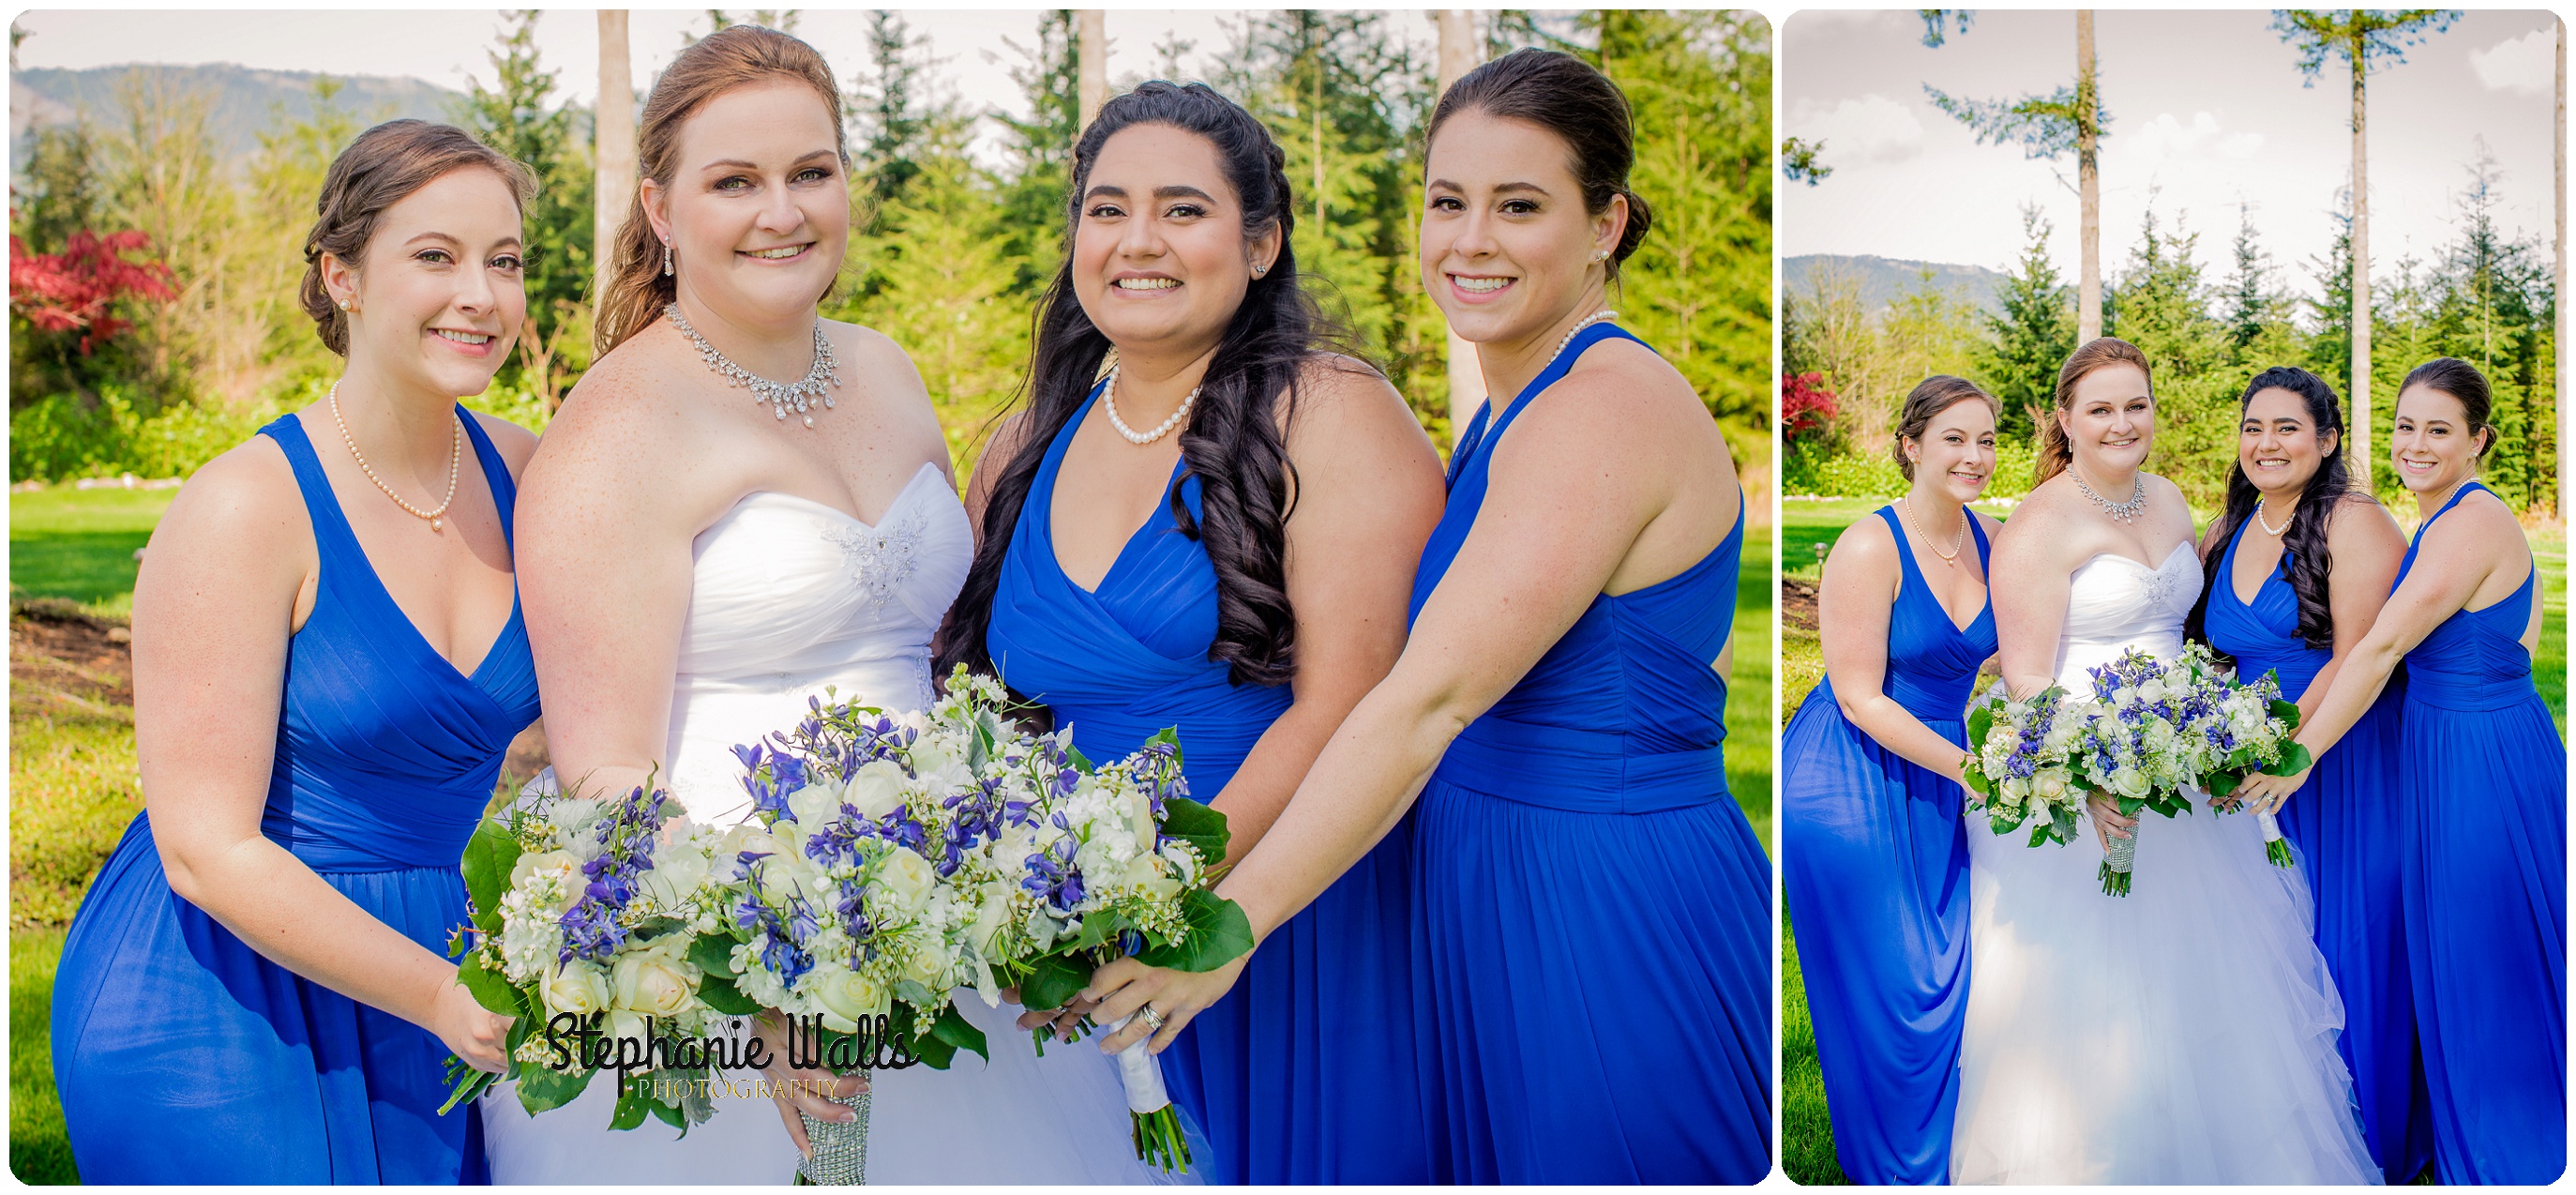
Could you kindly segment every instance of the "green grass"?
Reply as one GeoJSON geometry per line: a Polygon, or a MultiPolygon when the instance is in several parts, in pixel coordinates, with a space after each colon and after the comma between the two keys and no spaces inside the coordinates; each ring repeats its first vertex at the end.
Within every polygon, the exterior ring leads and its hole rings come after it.
{"type": "Polygon", "coordinates": [[[1732,636],[1734,652],[1728,686],[1725,755],[1728,784],[1761,843],[1772,849],[1772,802],[1773,736],[1769,724],[1774,677],[1770,649],[1771,624],[1776,587],[1771,578],[1770,558],[1772,537],[1771,528],[1747,525],[1732,636]]]}
{"type": "MultiPolygon", "coordinates": [[[[1835,1158],[1825,1097],[1802,982],[1784,908],[1782,942],[1782,1165],[1787,1176],[1798,1183],[1845,1183],[1835,1158]]],[[[2566,536],[2562,529],[2532,531],[2529,536],[2535,561],[2543,576],[2544,624],[2534,667],[2535,684],[2565,737],[2566,536]]],[[[1818,575],[1812,544],[1831,544],[1844,528],[1886,503],[1875,498],[1783,502],[1780,528],[1785,574],[1812,582],[1818,575]]],[[[1816,633],[1782,625],[1782,725],[1824,673],[1816,633]]]]}
{"type": "Polygon", "coordinates": [[[52,1076],[49,1045],[49,1012],[53,979],[64,941],[63,930],[13,930],[10,936],[10,1171],[22,1182],[33,1185],[73,1184],[79,1182],[52,1076]]]}
{"type": "Polygon", "coordinates": [[[12,597],[62,597],[100,612],[120,617],[130,613],[132,589],[138,563],[135,556],[177,491],[55,488],[10,495],[10,581],[12,597]]]}

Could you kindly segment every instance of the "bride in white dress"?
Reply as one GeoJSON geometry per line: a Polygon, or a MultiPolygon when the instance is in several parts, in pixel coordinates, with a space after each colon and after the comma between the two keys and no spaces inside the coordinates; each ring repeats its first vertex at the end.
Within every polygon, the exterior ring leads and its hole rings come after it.
{"type": "MultiPolygon", "coordinates": [[[[518,533],[524,606],[556,769],[589,792],[624,791],[656,768],[693,820],[724,827],[751,812],[732,748],[791,727],[824,692],[893,709],[920,709],[932,699],[927,645],[969,568],[973,539],[950,473],[946,442],[910,360],[882,335],[816,315],[844,255],[849,218],[837,88],[819,54],[788,35],[740,25],[696,43],[665,72],[642,116],[639,201],[625,223],[599,322],[600,357],[551,424],[523,484],[518,533]]],[[[1114,1062],[1091,1048],[1061,1048],[1039,1058],[1011,1008],[968,999],[959,1008],[986,1034],[991,1062],[961,1051],[953,1068],[874,1072],[866,1179],[869,1183],[1123,1183],[1158,1179],[1135,1160],[1114,1062]]],[[[609,1131],[614,1083],[596,1078],[574,1103],[532,1119],[506,1087],[481,1105],[496,1183],[788,1183],[798,1165],[803,1115],[842,1120],[847,1110],[812,1095],[773,1100],[753,1086],[763,1075],[733,1071],[715,1117],[686,1134],[650,1118],[635,1130],[609,1131]]]]}
{"type": "MultiPolygon", "coordinates": [[[[2336,1045],[2344,1014],[2322,956],[2310,939],[2313,909],[2302,873],[2269,865],[2252,816],[2214,812],[2197,796],[2188,815],[2138,819],[2133,894],[2117,899],[2100,892],[2101,837],[2129,823],[2106,805],[2091,808],[2096,841],[2031,849],[2022,835],[1971,834],[1971,977],[1951,1163],[1952,1182],[2377,1184],[2336,1045]]],[[[2153,437],[2153,403],[2146,359],[2127,343],[2104,337],[2079,348],[2059,376],[2056,417],[2040,451],[2045,479],[2015,511],[1994,543],[1994,573],[2032,579],[1994,593],[2004,682],[2018,695],[2056,684],[2088,692],[2088,671],[2133,647],[2163,658],[2180,651],[2184,620],[2202,588],[2189,511],[2172,483],[2140,472],[2153,437]]]]}

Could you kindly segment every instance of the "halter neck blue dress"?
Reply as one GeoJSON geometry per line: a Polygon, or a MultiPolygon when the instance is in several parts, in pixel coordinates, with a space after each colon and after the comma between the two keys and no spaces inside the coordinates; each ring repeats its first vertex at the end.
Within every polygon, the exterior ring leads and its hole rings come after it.
{"type": "MultiPolygon", "coordinates": [[[[1199,1014],[1160,1058],[1174,1099],[1204,1136],[1208,1149],[1191,1167],[1211,1183],[1422,1183],[1429,1178],[1411,1006],[1413,953],[1407,872],[1408,822],[1263,942],[1229,994],[1199,1014]]],[[[1215,799],[1293,697],[1287,686],[1232,685],[1226,665],[1207,658],[1217,632],[1217,577],[1203,545],[1183,534],[1165,505],[1133,534],[1095,591],[1084,591],[1063,574],[1052,538],[1051,508],[1062,460],[1099,390],[1053,439],[1013,529],[987,628],[987,649],[1007,684],[1045,706],[1094,762],[1120,758],[1166,727],[1177,727],[1190,792],[1201,801],[1215,799]]],[[[1174,480],[1194,519],[1201,513],[1201,480],[1182,461],[1174,480]]]]}
{"type": "MultiPolygon", "coordinates": [[[[90,889],[69,932],[55,981],[51,1028],[56,1081],[81,1180],[94,1184],[448,1184],[485,1181],[479,1124],[469,1107],[441,1117],[447,1049],[427,1030],[326,988],[269,961],[167,886],[147,816],[137,815],[90,889]]],[[[299,420],[290,414],[263,428],[293,464],[321,562],[314,607],[291,639],[263,832],[367,912],[424,947],[443,954],[448,930],[469,920],[459,866],[463,847],[490,798],[511,739],[539,716],[537,684],[518,608],[470,677],[436,653],[385,589],[350,528],[299,420]]],[[[505,464],[470,414],[458,408],[508,537],[515,491],[505,464]]]]}
{"type": "MultiPolygon", "coordinates": [[[[1810,691],[1781,742],[1783,877],[1841,1168],[1854,1183],[1880,1185],[1946,1184],[1969,975],[1969,855],[1961,786],[1883,747],[1844,716],[1828,678],[1810,691]]],[[[1879,508],[1900,550],[1902,577],[1890,616],[1882,693],[1965,752],[1965,711],[1979,668],[1998,648],[1990,599],[1962,630],[1942,607],[1926,581],[1893,506],[1879,508]]],[[[1977,543],[1973,561],[1983,568],[1989,541],[1973,512],[1963,512],[1977,543]]]]}
{"type": "MultiPolygon", "coordinates": [[[[2565,1170],[2565,747],[2532,681],[2530,656],[2518,640],[2539,597],[2537,563],[2517,593],[2482,610],[2463,610],[2449,617],[2408,653],[2398,776],[2406,833],[2401,872],[2408,964],[2434,1129],[2436,1177],[2443,1184],[2548,1184],[2565,1170]]],[[[2401,567],[2399,585],[2431,527],[2479,485],[2471,481],[2419,528],[2401,567]]]]}
{"type": "MultiPolygon", "coordinates": [[[[1770,1170],[1771,916],[1769,859],[1728,792],[1721,749],[1726,679],[1712,667],[1730,632],[1744,528],[1741,515],[1727,537],[1696,564],[1665,581],[1593,603],[1511,691],[1457,736],[1417,802],[1414,855],[1426,965],[1417,998],[1426,1051],[1435,1063],[1435,1181],[1467,1183],[1755,1183],[1770,1170]]],[[[1491,450],[1515,419],[1595,343],[1633,336],[1607,323],[1589,326],[1491,422],[1481,411],[1452,456],[1447,507],[1425,550],[1411,604],[1416,618],[1467,540],[1486,497],[1491,450]]]]}
{"type": "MultiPolygon", "coordinates": [[[[2406,682],[2397,676],[2360,720],[2317,762],[2309,780],[2276,815],[2283,834],[2297,849],[2316,903],[2315,940],[2327,960],[2346,1011],[2338,1049],[2353,1076],[2362,1125],[2374,1160],[2392,1185],[2410,1181],[2431,1157],[2433,1142],[2417,1050],[2412,990],[2408,975],[2400,877],[2405,828],[2397,790],[2399,734],[2406,682]]],[[[2279,566],[2263,579],[2250,605],[2236,594],[2233,560],[2251,517],[2232,536],[2212,581],[2203,624],[2210,646],[2235,658],[2239,677],[2249,680],[2275,672],[2284,698],[2299,701],[2334,652],[2310,646],[2298,636],[2298,601],[2287,577],[2293,560],[2286,546],[2279,566]]]]}

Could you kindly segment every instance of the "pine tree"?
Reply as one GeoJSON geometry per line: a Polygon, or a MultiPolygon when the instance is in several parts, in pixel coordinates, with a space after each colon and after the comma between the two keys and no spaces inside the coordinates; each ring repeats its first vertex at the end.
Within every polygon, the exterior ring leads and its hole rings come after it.
{"type": "Polygon", "coordinates": [[[2194,503],[2213,504],[2223,495],[2223,480],[2234,451],[2238,382],[2230,357],[2227,327],[2211,314],[2214,297],[2195,259],[2198,235],[2178,225],[2170,234],[2161,228],[2151,203],[2142,222],[2141,238],[2128,269],[2116,287],[2117,304],[2109,306],[2107,333],[2135,344],[2150,360],[2156,403],[2154,451],[2147,468],[2173,480],[2194,503]]]}
{"type": "Polygon", "coordinates": [[[2021,439],[2034,434],[2036,414],[2053,405],[2055,380],[2062,362],[2076,348],[2072,292],[2058,273],[2048,249],[2053,228],[2034,203],[2022,207],[2026,245],[2015,272],[2007,276],[1995,295],[2001,309],[1985,318],[1991,342],[1979,363],[2003,410],[1997,420],[2000,438],[2021,439]]]}
{"type": "Polygon", "coordinates": [[[509,13],[508,24],[489,54],[497,85],[488,90],[477,80],[460,106],[460,123],[491,147],[533,170],[539,182],[538,193],[521,211],[526,253],[527,318],[509,372],[544,398],[548,407],[588,363],[587,292],[593,273],[594,174],[589,158],[590,133],[573,108],[553,101],[557,72],[544,69],[536,42],[539,10],[509,13]]]}

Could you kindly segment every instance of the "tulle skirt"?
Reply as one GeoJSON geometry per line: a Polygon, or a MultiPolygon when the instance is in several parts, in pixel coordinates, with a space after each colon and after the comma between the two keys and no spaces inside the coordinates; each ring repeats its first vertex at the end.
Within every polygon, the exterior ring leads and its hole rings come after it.
{"type": "Polygon", "coordinates": [[[2090,819],[2074,845],[2029,847],[2025,835],[1970,834],[1973,951],[1951,1176],[1958,1183],[2163,1184],[2374,1184],[2380,1182],[2352,1106],[2352,1082],[2335,1045],[2344,1010],[2311,935],[2313,908],[2302,872],[2267,863],[2258,824],[2251,814],[2215,814],[2198,805],[2171,820],[2145,813],[2138,827],[2133,894],[2119,899],[2101,893],[2090,819]]]}
{"type": "Polygon", "coordinates": [[[1426,963],[1421,1022],[1438,1069],[1436,1181],[1464,1183],[1754,1183],[1769,1172],[1772,1021],[1770,876],[1767,856],[1731,800],[1645,814],[1580,813],[1528,805],[1474,791],[1434,776],[1420,800],[1415,855],[1426,963]]]}
{"type": "MultiPolygon", "coordinates": [[[[472,1107],[443,1115],[445,1047],[429,1031],[298,976],[263,957],[169,887],[145,816],[137,816],[93,884],[70,930],[56,977],[51,1024],[55,1078],[80,1178],[88,1184],[451,1184],[483,1181],[483,1153],[472,1107]]],[[[369,913],[428,949],[442,949],[445,931],[466,919],[463,882],[452,866],[321,873],[324,880],[369,913]]]]}
{"type": "MultiPolygon", "coordinates": [[[[1831,1112],[1837,1156],[1847,1177],[1861,1184],[1918,1185],[1946,1182],[1958,1080],[1958,1053],[1968,990],[1968,851],[1960,785],[1884,749],[1845,719],[1827,686],[1819,686],[1792,720],[1781,741],[1783,877],[1831,1112]]],[[[1958,722],[1932,724],[1955,741],[1965,733],[1958,722]]]]}
{"type": "Polygon", "coordinates": [[[2535,694],[2506,708],[2460,712],[2410,700],[2405,709],[2400,779],[2411,831],[2404,875],[2405,918],[2416,1010],[2436,1137],[2436,1173],[2443,1184],[2547,1184],[2565,1169],[2565,749],[2545,708],[2535,694]]]}

